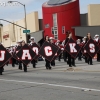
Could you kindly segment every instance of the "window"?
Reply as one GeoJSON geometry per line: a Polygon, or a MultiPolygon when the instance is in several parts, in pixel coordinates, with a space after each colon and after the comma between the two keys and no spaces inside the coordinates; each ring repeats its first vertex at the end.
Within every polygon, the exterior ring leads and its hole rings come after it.
{"type": "Polygon", "coordinates": [[[52,27],[51,32],[52,30],[52,34],[53,34],[55,39],[58,39],[58,29],[54,27],[52,27]]]}
{"type": "Polygon", "coordinates": [[[62,26],[62,34],[65,34],[65,26],[62,26]]]}
{"type": "Polygon", "coordinates": [[[57,13],[56,13],[54,14],[53,15],[53,27],[57,27],[57,13]]]}

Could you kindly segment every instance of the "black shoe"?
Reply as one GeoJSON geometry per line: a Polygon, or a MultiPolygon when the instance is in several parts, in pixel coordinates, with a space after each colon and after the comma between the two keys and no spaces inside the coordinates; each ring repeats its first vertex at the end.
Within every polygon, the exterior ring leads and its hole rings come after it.
{"type": "Polygon", "coordinates": [[[37,68],[35,66],[32,68],[37,68]]]}
{"type": "Polygon", "coordinates": [[[15,67],[15,65],[12,65],[12,67],[15,67]]]}
{"type": "Polygon", "coordinates": [[[68,60],[67,63],[68,64],[69,64],[68,60]]]}
{"type": "Polygon", "coordinates": [[[70,64],[69,67],[72,67],[70,64]]]}
{"type": "Polygon", "coordinates": [[[3,67],[2,72],[4,72],[4,68],[3,67]]]}
{"type": "Polygon", "coordinates": [[[46,67],[47,70],[50,68],[46,67]]]}
{"type": "Polygon", "coordinates": [[[76,65],[73,66],[76,67],[76,65]]]}
{"type": "Polygon", "coordinates": [[[0,73],[1,76],[3,74],[1,73],[0,73]]]}
{"type": "Polygon", "coordinates": [[[67,62],[65,59],[64,62],[67,62]]]}
{"type": "Polygon", "coordinates": [[[75,65],[71,65],[75,67],[77,66],[75,65]]]}
{"type": "Polygon", "coordinates": [[[27,72],[27,70],[23,71],[26,72],[27,72]]]}
{"type": "Polygon", "coordinates": [[[53,67],[49,67],[50,71],[52,68],[53,67]]]}

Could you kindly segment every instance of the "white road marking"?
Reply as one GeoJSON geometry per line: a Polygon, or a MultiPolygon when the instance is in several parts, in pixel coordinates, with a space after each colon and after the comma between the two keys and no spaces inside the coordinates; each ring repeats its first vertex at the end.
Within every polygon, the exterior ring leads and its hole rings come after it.
{"type": "Polygon", "coordinates": [[[61,85],[53,84],[45,83],[33,82],[25,81],[11,80],[4,79],[0,79],[0,81],[10,82],[21,83],[33,84],[40,85],[45,85],[49,86],[58,87],[69,88],[73,89],[84,90],[91,91],[100,92],[100,90],[98,89],[85,88],[72,86],[61,85]]]}

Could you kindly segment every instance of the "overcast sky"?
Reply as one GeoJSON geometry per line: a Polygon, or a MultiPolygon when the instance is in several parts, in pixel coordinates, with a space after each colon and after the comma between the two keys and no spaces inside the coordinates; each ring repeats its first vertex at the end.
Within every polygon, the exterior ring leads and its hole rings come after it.
{"type": "MultiPolygon", "coordinates": [[[[24,18],[24,11],[23,6],[22,6],[18,4],[13,3],[15,4],[8,4],[7,1],[9,0],[0,0],[0,19],[7,19],[5,20],[13,21],[18,20],[24,18]]],[[[47,1],[49,0],[16,0],[26,5],[26,6],[27,13],[30,13],[34,11],[38,11],[39,13],[39,18],[42,18],[42,4],[47,1]]],[[[87,6],[90,4],[100,4],[100,0],[80,0],[80,13],[87,13],[87,6]]],[[[2,22],[3,24],[5,23],[3,22],[2,22]]],[[[15,0],[11,0],[13,1],[15,0]]]]}

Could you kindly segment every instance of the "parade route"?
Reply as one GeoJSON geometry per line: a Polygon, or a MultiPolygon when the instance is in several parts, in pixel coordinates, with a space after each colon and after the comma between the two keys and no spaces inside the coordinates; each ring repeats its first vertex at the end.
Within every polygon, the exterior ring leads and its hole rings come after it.
{"type": "Polygon", "coordinates": [[[99,100],[100,96],[100,72],[99,63],[95,61],[94,60],[94,65],[92,66],[85,64],[83,60],[82,62],[76,61],[76,66],[78,67],[72,68],[75,70],[67,70],[69,69],[65,62],[61,61],[61,62],[56,61],[56,66],[51,68],[53,69],[51,70],[46,70],[44,64],[46,63],[44,62],[39,62],[36,69],[35,69],[31,67],[33,66],[29,65],[27,74],[22,71],[24,70],[18,70],[18,67],[12,68],[11,65],[7,66],[5,66],[5,71],[1,77],[0,75],[0,100],[55,100],[88,100],[99,100]],[[93,68],[94,66],[95,68],[93,68]],[[92,70],[94,69],[94,71],[92,70]]]}

